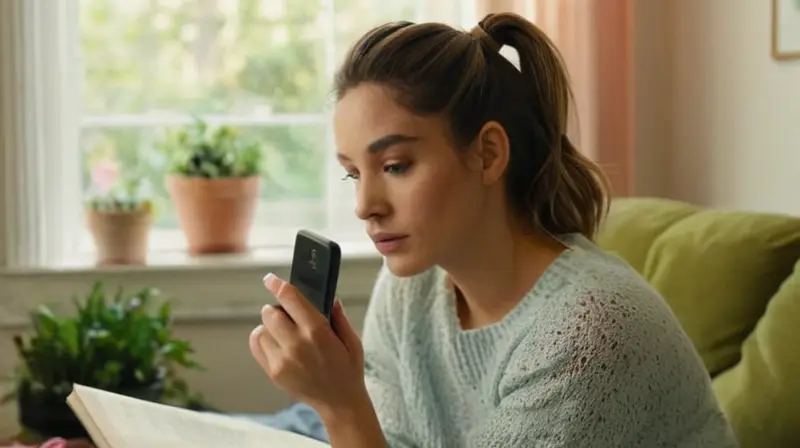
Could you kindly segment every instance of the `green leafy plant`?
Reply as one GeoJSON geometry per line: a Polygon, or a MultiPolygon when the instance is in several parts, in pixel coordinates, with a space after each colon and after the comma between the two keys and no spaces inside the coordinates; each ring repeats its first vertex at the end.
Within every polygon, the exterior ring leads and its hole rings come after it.
{"type": "Polygon", "coordinates": [[[240,136],[238,129],[228,126],[212,128],[200,118],[195,118],[193,123],[167,133],[166,137],[158,147],[168,155],[168,173],[191,177],[211,178],[244,177],[262,174],[263,152],[260,144],[240,136]]]}
{"type": "Polygon", "coordinates": [[[78,313],[72,316],[58,316],[44,306],[32,313],[33,334],[27,338],[17,335],[13,339],[20,361],[14,376],[16,384],[15,391],[3,398],[4,402],[12,400],[23,387],[33,392],[65,397],[70,393],[73,382],[119,393],[131,393],[154,388],[159,389],[163,401],[172,402],[191,407],[203,407],[203,398],[190,392],[185,382],[178,375],[178,369],[203,369],[193,358],[193,349],[188,341],[172,337],[170,301],[163,301],[153,313],[149,311],[160,293],[149,287],[128,296],[121,289],[112,297],[107,297],[100,282],[96,282],[86,298],[72,298],[78,313]]]}
{"type": "Polygon", "coordinates": [[[147,211],[152,210],[153,204],[149,190],[143,179],[137,176],[119,180],[105,190],[98,188],[90,191],[86,199],[86,206],[92,210],[109,213],[147,211]]]}

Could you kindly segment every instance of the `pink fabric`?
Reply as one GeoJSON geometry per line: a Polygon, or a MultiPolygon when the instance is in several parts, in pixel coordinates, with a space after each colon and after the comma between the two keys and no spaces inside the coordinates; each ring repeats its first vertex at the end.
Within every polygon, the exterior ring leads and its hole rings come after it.
{"type": "Polygon", "coordinates": [[[52,438],[39,445],[14,444],[7,447],[0,447],[1,448],[92,448],[92,445],[83,440],[66,440],[62,438],[52,438]]]}
{"type": "Polygon", "coordinates": [[[515,12],[533,21],[552,38],[562,53],[571,76],[576,100],[576,119],[570,125],[570,137],[583,152],[595,160],[603,167],[610,179],[614,195],[622,196],[631,194],[633,185],[633,123],[632,102],[633,71],[631,36],[632,0],[477,0],[478,19],[488,13],[515,12]]]}

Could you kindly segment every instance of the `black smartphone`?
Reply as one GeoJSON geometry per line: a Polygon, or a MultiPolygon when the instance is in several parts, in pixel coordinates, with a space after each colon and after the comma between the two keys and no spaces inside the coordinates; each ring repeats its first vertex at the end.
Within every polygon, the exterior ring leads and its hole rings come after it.
{"type": "Polygon", "coordinates": [[[330,322],[332,308],[335,300],[341,259],[341,252],[340,247],[337,243],[317,234],[307,230],[299,230],[296,236],[293,257],[289,282],[299,290],[324,316],[330,322]]]}

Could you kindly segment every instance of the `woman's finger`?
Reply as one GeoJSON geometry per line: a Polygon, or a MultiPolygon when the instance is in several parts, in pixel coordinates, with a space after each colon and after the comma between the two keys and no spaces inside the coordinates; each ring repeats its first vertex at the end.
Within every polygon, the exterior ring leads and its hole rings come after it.
{"type": "Polygon", "coordinates": [[[265,372],[269,372],[270,370],[268,358],[268,353],[276,353],[280,348],[278,345],[265,329],[262,324],[260,325],[251,332],[249,339],[249,346],[252,355],[265,372]]]}
{"type": "Polygon", "coordinates": [[[299,326],[306,327],[327,324],[323,315],[291,284],[270,273],[264,277],[264,285],[276,298],[286,312],[299,326]]]}
{"type": "Polygon", "coordinates": [[[360,359],[363,357],[363,350],[361,340],[358,334],[349,321],[345,313],[343,306],[338,299],[335,302],[332,310],[331,323],[335,332],[350,354],[360,359]]]}
{"type": "Polygon", "coordinates": [[[270,305],[265,305],[262,309],[261,313],[262,317],[262,322],[266,332],[270,335],[279,346],[284,347],[291,345],[292,340],[297,337],[297,324],[292,320],[284,309],[270,305]]]}

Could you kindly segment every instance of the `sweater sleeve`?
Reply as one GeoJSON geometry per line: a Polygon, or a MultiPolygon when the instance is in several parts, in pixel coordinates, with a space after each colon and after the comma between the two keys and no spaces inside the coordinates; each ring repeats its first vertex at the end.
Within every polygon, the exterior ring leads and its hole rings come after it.
{"type": "Polygon", "coordinates": [[[642,320],[619,304],[623,301],[588,295],[562,320],[551,319],[547,329],[531,331],[512,352],[500,381],[496,406],[487,420],[470,434],[471,447],[533,447],[538,448],[573,447],[649,446],[642,438],[657,435],[656,440],[671,439],[671,446],[715,417],[703,412],[713,398],[704,392],[704,380],[694,358],[679,354],[690,352],[675,345],[683,342],[682,338],[670,336],[667,328],[658,328],[662,320],[642,320]]]}
{"type": "Polygon", "coordinates": [[[394,278],[385,266],[381,270],[372,293],[365,319],[362,337],[365,359],[365,382],[386,439],[390,448],[410,448],[420,445],[409,439],[409,417],[402,392],[399,375],[399,330],[402,312],[394,278]]]}

